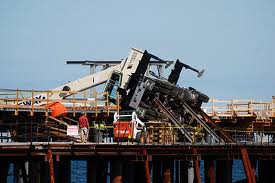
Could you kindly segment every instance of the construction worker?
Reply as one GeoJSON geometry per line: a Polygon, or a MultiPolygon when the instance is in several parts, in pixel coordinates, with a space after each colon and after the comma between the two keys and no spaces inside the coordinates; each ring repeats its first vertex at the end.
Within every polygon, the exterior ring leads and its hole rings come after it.
{"type": "Polygon", "coordinates": [[[106,130],[106,125],[104,121],[101,121],[99,124],[99,129],[102,130],[106,130]]]}
{"type": "Polygon", "coordinates": [[[100,121],[98,119],[97,121],[93,121],[92,124],[93,132],[92,130],[93,138],[93,142],[103,142],[104,140],[104,133],[105,133],[107,129],[104,121],[100,121]]]}
{"type": "Polygon", "coordinates": [[[93,121],[92,124],[95,130],[102,131],[102,130],[106,130],[106,125],[104,121],[93,121]]]}
{"type": "Polygon", "coordinates": [[[82,142],[86,143],[88,139],[89,135],[89,125],[88,118],[86,117],[84,112],[82,112],[82,114],[79,118],[78,123],[79,121],[79,126],[80,138],[81,142],[82,142]]]}

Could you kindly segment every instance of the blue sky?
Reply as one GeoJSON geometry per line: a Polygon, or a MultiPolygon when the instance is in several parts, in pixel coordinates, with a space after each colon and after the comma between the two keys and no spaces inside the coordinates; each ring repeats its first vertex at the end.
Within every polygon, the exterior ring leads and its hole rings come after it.
{"type": "Polygon", "coordinates": [[[131,46],[146,50],[164,59],[178,59],[199,69],[205,68],[206,72],[203,78],[197,79],[194,73],[185,70],[180,79],[180,84],[185,87],[192,86],[212,97],[223,99],[237,98],[242,99],[257,99],[270,100],[275,88],[274,76],[275,60],[275,1],[243,0],[223,0],[169,1],[144,0],[139,1],[119,0],[83,0],[77,1],[73,0],[21,1],[4,1],[0,2],[0,61],[1,65],[0,78],[0,88],[50,89],[85,75],[90,71],[87,67],[72,65],[66,65],[66,60],[119,59],[127,57],[131,46]]]}

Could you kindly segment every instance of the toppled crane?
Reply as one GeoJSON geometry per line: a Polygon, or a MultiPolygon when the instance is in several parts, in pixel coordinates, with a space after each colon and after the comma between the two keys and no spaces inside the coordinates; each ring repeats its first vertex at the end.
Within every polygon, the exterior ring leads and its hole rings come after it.
{"type": "MultiPolygon", "coordinates": [[[[198,77],[201,77],[204,71],[205,70],[199,71],[177,60],[174,67],[168,79],[161,77],[159,72],[157,76],[153,71],[149,70],[150,75],[146,75],[147,67],[150,62],[150,59],[153,58],[159,62],[163,62],[163,60],[151,54],[149,54],[145,51],[141,57],[140,63],[137,68],[135,73],[131,73],[129,80],[129,82],[119,85],[119,82],[111,82],[116,84],[105,88],[110,94],[109,96],[113,96],[114,90],[115,87],[121,96],[121,104],[122,110],[132,110],[144,123],[145,128],[146,126],[146,121],[160,121],[173,123],[179,130],[179,131],[188,141],[193,142],[194,130],[191,128],[185,130],[185,126],[197,127],[199,125],[217,142],[224,142],[223,138],[227,138],[224,141],[233,142],[231,138],[224,132],[220,132],[222,138],[214,131],[217,130],[222,131],[215,123],[208,118],[208,123],[213,124],[210,126],[208,125],[205,118],[205,114],[200,108],[203,102],[208,102],[208,96],[190,87],[189,88],[179,87],[177,84],[182,68],[190,69],[198,73],[198,77]]],[[[127,138],[131,131],[138,131],[135,129],[138,125],[132,120],[128,121],[128,125],[125,125],[125,121],[122,121],[120,126],[119,120],[115,120],[115,137],[119,137],[122,133],[121,138],[127,138]]],[[[138,135],[134,134],[134,138],[138,135]]]]}
{"type": "MultiPolygon", "coordinates": [[[[202,76],[204,70],[200,71],[188,65],[176,60],[174,67],[167,79],[164,76],[164,65],[167,69],[173,62],[164,60],[150,53],[133,48],[130,52],[129,56],[120,62],[109,67],[106,64],[103,70],[55,88],[51,91],[62,91],[64,92],[41,93],[28,100],[20,101],[17,105],[45,105],[44,98],[60,101],[70,98],[74,92],[80,92],[105,83],[104,92],[108,92],[108,100],[114,103],[120,103],[121,110],[115,115],[114,124],[114,137],[124,139],[136,139],[140,137],[142,132],[146,132],[147,123],[153,121],[168,124],[168,126],[174,125],[176,127],[180,141],[186,141],[195,142],[195,129],[199,126],[202,128],[201,135],[208,134],[217,142],[234,142],[229,136],[201,110],[201,105],[209,100],[208,96],[191,87],[187,88],[178,86],[178,81],[183,68],[192,70],[198,74],[198,78],[202,76]],[[157,66],[157,73],[153,72],[150,66],[157,66]],[[32,100],[34,98],[39,100],[32,100]]],[[[67,110],[61,110],[53,117],[57,116],[67,110]]]]}

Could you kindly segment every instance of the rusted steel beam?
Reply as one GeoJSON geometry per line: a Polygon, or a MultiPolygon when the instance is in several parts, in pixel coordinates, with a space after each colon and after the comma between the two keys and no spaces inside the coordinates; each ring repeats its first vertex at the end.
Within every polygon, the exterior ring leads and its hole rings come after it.
{"type": "Polygon", "coordinates": [[[129,161],[128,166],[128,182],[134,183],[138,183],[143,182],[141,183],[147,182],[146,179],[145,171],[145,167],[144,160],[132,160],[134,161],[129,161]]]}
{"type": "Polygon", "coordinates": [[[170,164],[170,160],[164,160],[163,163],[163,183],[171,183],[171,175],[170,164]]]}
{"type": "Polygon", "coordinates": [[[71,182],[71,160],[68,158],[64,158],[66,157],[62,156],[58,158],[58,156],[56,156],[55,167],[54,166],[55,174],[55,180],[56,182],[69,183],[71,182]]]}
{"type": "Polygon", "coordinates": [[[258,163],[258,182],[263,183],[271,183],[275,182],[275,176],[274,172],[275,166],[275,160],[259,160],[258,163]]]}
{"type": "Polygon", "coordinates": [[[251,160],[250,159],[252,170],[253,168],[253,173],[256,177],[257,172],[256,174],[257,162],[257,160],[255,159],[251,160]]]}
{"type": "Polygon", "coordinates": [[[219,130],[221,137],[222,135],[222,138],[225,142],[234,143],[235,141],[227,132],[216,123],[201,109],[199,107],[199,113],[205,118],[209,125],[213,128],[218,129],[218,132],[219,130]]]}
{"type": "Polygon", "coordinates": [[[50,183],[55,183],[54,170],[53,157],[52,150],[50,149],[48,149],[47,158],[49,165],[49,169],[50,179],[50,183]]]}
{"type": "Polygon", "coordinates": [[[22,176],[23,182],[28,182],[28,177],[26,169],[26,164],[25,163],[27,162],[23,162],[19,164],[19,169],[21,169],[22,176]]]}
{"type": "Polygon", "coordinates": [[[175,164],[174,162],[175,166],[174,173],[175,171],[174,175],[175,173],[175,177],[174,180],[175,178],[175,183],[179,183],[180,181],[179,174],[180,170],[179,172],[180,168],[180,161],[179,160],[175,160],[175,164]]]}
{"type": "Polygon", "coordinates": [[[146,179],[146,183],[150,183],[151,181],[150,174],[150,170],[148,160],[146,160],[145,163],[145,173],[146,179]]]}
{"type": "Polygon", "coordinates": [[[175,182],[175,173],[176,175],[175,168],[175,161],[176,160],[172,159],[170,161],[170,166],[171,178],[171,182],[175,183],[173,182],[175,182]]]}
{"type": "Polygon", "coordinates": [[[243,164],[245,171],[247,179],[247,182],[250,183],[256,183],[255,175],[250,162],[247,150],[245,147],[243,147],[240,149],[241,151],[243,164]]]}
{"type": "Polygon", "coordinates": [[[87,183],[95,183],[96,181],[96,160],[94,159],[89,158],[87,161],[87,174],[86,172],[87,178],[87,183]]]}
{"type": "Polygon", "coordinates": [[[193,160],[194,170],[194,172],[196,183],[201,183],[200,170],[199,161],[197,160],[193,160]]]}
{"type": "Polygon", "coordinates": [[[179,163],[180,168],[178,169],[180,170],[179,175],[179,179],[178,183],[184,182],[188,182],[188,170],[189,164],[192,162],[188,161],[184,161],[180,160],[179,163]]]}
{"type": "Polygon", "coordinates": [[[214,160],[210,159],[212,160],[205,160],[204,162],[205,178],[205,183],[215,183],[215,175],[214,164],[214,160]]]}
{"type": "Polygon", "coordinates": [[[194,183],[196,180],[196,183],[201,183],[200,171],[200,167],[198,159],[197,150],[195,147],[193,150],[193,154],[195,155],[193,159],[194,173],[194,179],[195,177],[194,183]]]}
{"type": "Polygon", "coordinates": [[[106,158],[102,158],[98,159],[97,157],[96,162],[96,182],[107,182],[108,166],[108,160],[106,158]]]}
{"type": "Polygon", "coordinates": [[[151,181],[150,173],[150,169],[148,161],[149,157],[148,158],[147,150],[145,149],[143,149],[143,155],[145,159],[145,178],[147,183],[150,183],[151,181]]]}
{"type": "Polygon", "coordinates": [[[110,174],[111,179],[111,183],[121,183],[123,179],[122,172],[122,161],[120,160],[114,160],[110,161],[110,166],[111,164],[110,168],[111,176],[110,174]]]}
{"type": "Polygon", "coordinates": [[[153,179],[153,183],[157,183],[161,182],[161,160],[158,158],[153,158],[153,163],[152,161],[153,167],[153,177],[152,175],[153,179]]]}
{"type": "Polygon", "coordinates": [[[8,161],[4,160],[0,160],[0,164],[1,168],[0,166],[1,171],[0,172],[0,182],[7,182],[7,180],[9,169],[10,163],[8,161]]]}
{"type": "Polygon", "coordinates": [[[232,183],[232,167],[233,161],[231,160],[216,160],[216,182],[218,183],[222,182],[223,183],[232,183]]]}

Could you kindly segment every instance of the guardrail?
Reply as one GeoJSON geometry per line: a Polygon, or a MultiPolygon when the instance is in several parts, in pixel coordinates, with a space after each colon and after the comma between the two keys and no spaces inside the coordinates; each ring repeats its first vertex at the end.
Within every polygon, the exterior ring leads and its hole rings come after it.
{"type": "Polygon", "coordinates": [[[266,118],[275,117],[275,99],[273,96],[272,101],[268,102],[248,100],[225,100],[211,99],[208,104],[206,104],[202,107],[206,112],[209,116],[228,117],[256,117],[262,119],[266,118]]]}
{"type": "Polygon", "coordinates": [[[97,116],[101,109],[105,111],[109,114],[110,110],[117,110],[117,105],[110,103],[108,93],[106,92],[100,93],[96,92],[84,91],[79,92],[71,91],[42,90],[22,90],[18,89],[14,90],[10,89],[0,89],[0,109],[9,109],[14,111],[16,116],[20,110],[29,111],[31,116],[33,116],[34,112],[43,111],[47,117],[50,111],[49,105],[55,102],[59,102],[63,104],[67,107],[69,111],[73,113],[74,117],[76,112],[82,111],[86,113],[92,110],[97,116]]]}

